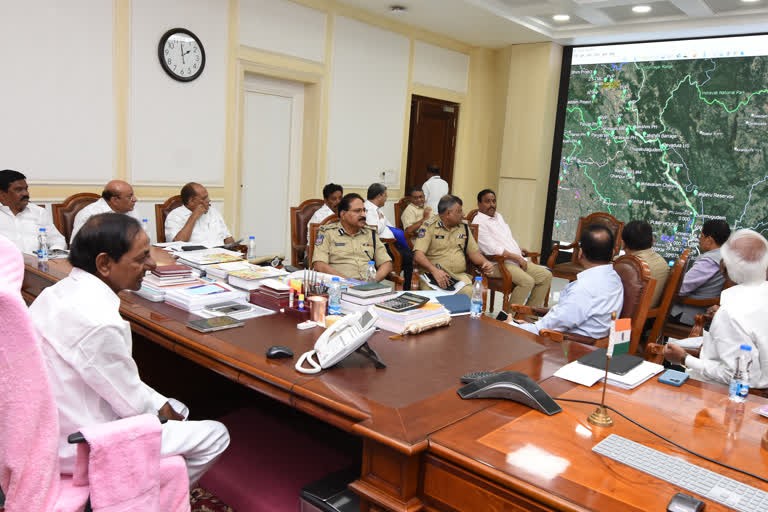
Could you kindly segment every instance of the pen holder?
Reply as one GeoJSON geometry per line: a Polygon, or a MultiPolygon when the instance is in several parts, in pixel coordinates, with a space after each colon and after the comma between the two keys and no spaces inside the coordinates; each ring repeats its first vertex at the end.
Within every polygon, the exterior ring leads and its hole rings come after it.
{"type": "Polygon", "coordinates": [[[284,312],[288,315],[294,318],[299,322],[310,320],[310,311],[308,306],[305,302],[305,310],[300,310],[294,307],[295,308],[288,307],[284,308],[284,312]]]}

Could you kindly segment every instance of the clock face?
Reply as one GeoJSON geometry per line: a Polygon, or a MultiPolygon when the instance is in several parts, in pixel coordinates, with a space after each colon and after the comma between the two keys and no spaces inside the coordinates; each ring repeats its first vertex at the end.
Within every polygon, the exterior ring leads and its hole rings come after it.
{"type": "Polygon", "coordinates": [[[201,75],[205,65],[205,52],[202,44],[197,36],[185,29],[178,28],[167,31],[161,38],[158,47],[158,56],[163,69],[173,78],[180,81],[192,81],[201,75]]]}

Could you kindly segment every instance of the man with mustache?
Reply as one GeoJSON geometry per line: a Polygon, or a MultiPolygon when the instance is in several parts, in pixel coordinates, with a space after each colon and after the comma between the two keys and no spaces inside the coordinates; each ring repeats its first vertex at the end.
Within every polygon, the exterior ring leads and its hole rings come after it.
{"type": "MultiPolygon", "coordinates": [[[[486,255],[502,255],[505,259],[505,266],[509,272],[515,285],[510,297],[510,304],[527,304],[533,307],[542,307],[549,290],[552,278],[551,272],[544,267],[527,261],[525,258],[527,251],[521,248],[511,234],[511,230],[500,214],[496,210],[496,195],[491,189],[484,189],[477,194],[479,211],[472,222],[478,225],[478,244],[482,253],[486,255]]],[[[500,278],[501,274],[497,264],[495,263],[490,276],[500,278]]]]}
{"type": "Polygon", "coordinates": [[[316,237],[312,261],[312,268],[320,272],[354,279],[365,280],[369,261],[375,261],[377,268],[376,281],[382,281],[392,269],[391,259],[386,250],[384,243],[380,240],[375,231],[366,226],[366,213],[363,199],[359,194],[351,193],[344,196],[338,204],[339,221],[321,226],[316,237]]]}
{"type": "Polygon", "coordinates": [[[35,253],[38,249],[38,237],[41,228],[45,228],[48,240],[48,249],[67,249],[66,241],[53,224],[51,215],[46,209],[34,204],[29,204],[29,194],[25,174],[12,170],[1,170],[0,175],[0,233],[9,239],[24,253],[35,253]]]}

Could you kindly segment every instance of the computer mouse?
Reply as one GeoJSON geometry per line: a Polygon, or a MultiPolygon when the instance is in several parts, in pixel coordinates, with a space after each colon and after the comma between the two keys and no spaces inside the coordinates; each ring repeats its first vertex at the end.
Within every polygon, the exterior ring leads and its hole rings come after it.
{"type": "Polygon", "coordinates": [[[284,358],[288,358],[293,357],[294,354],[290,348],[283,346],[271,346],[266,353],[266,357],[270,359],[284,358]]]}

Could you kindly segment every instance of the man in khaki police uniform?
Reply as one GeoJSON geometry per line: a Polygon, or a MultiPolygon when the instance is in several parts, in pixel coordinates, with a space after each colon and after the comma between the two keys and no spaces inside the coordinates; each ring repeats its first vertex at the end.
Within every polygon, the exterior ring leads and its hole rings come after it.
{"type": "MultiPolygon", "coordinates": [[[[414,262],[431,274],[442,288],[448,284],[449,276],[468,284],[457,293],[472,295],[472,278],[466,271],[465,251],[470,260],[477,265],[487,274],[492,271],[493,266],[480,252],[477,244],[463,217],[462,205],[456,196],[446,195],[438,202],[438,216],[430,219],[424,223],[417,233],[414,243],[414,262]]],[[[420,289],[431,289],[422,280],[420,289]]]]}
{"type": "Polygon", "coordinates": [[[315,243],[312,261],[312,268],[320,272],[350,278],[365,280],[368,262],[372,260],[376,262],[377,269],[376,280],[381,281],[392,271],[392,263],[384,244],[379,238],[375,231],[366,226],[366,215],[363,198],[359,194],[351,193],[343,197],[338,205],[339,221],[320,226],[315,243]]]}
{"type": "Polygon", "coordinates": [[[409,192],[410,203],[405,209],[401,215],[401,219],[404,231],[407,238],[414,236],[421,227],[423,223],[432,216],[432,209],[425,205],[425,196],[422,188],[414,185],[409,192]]]}

